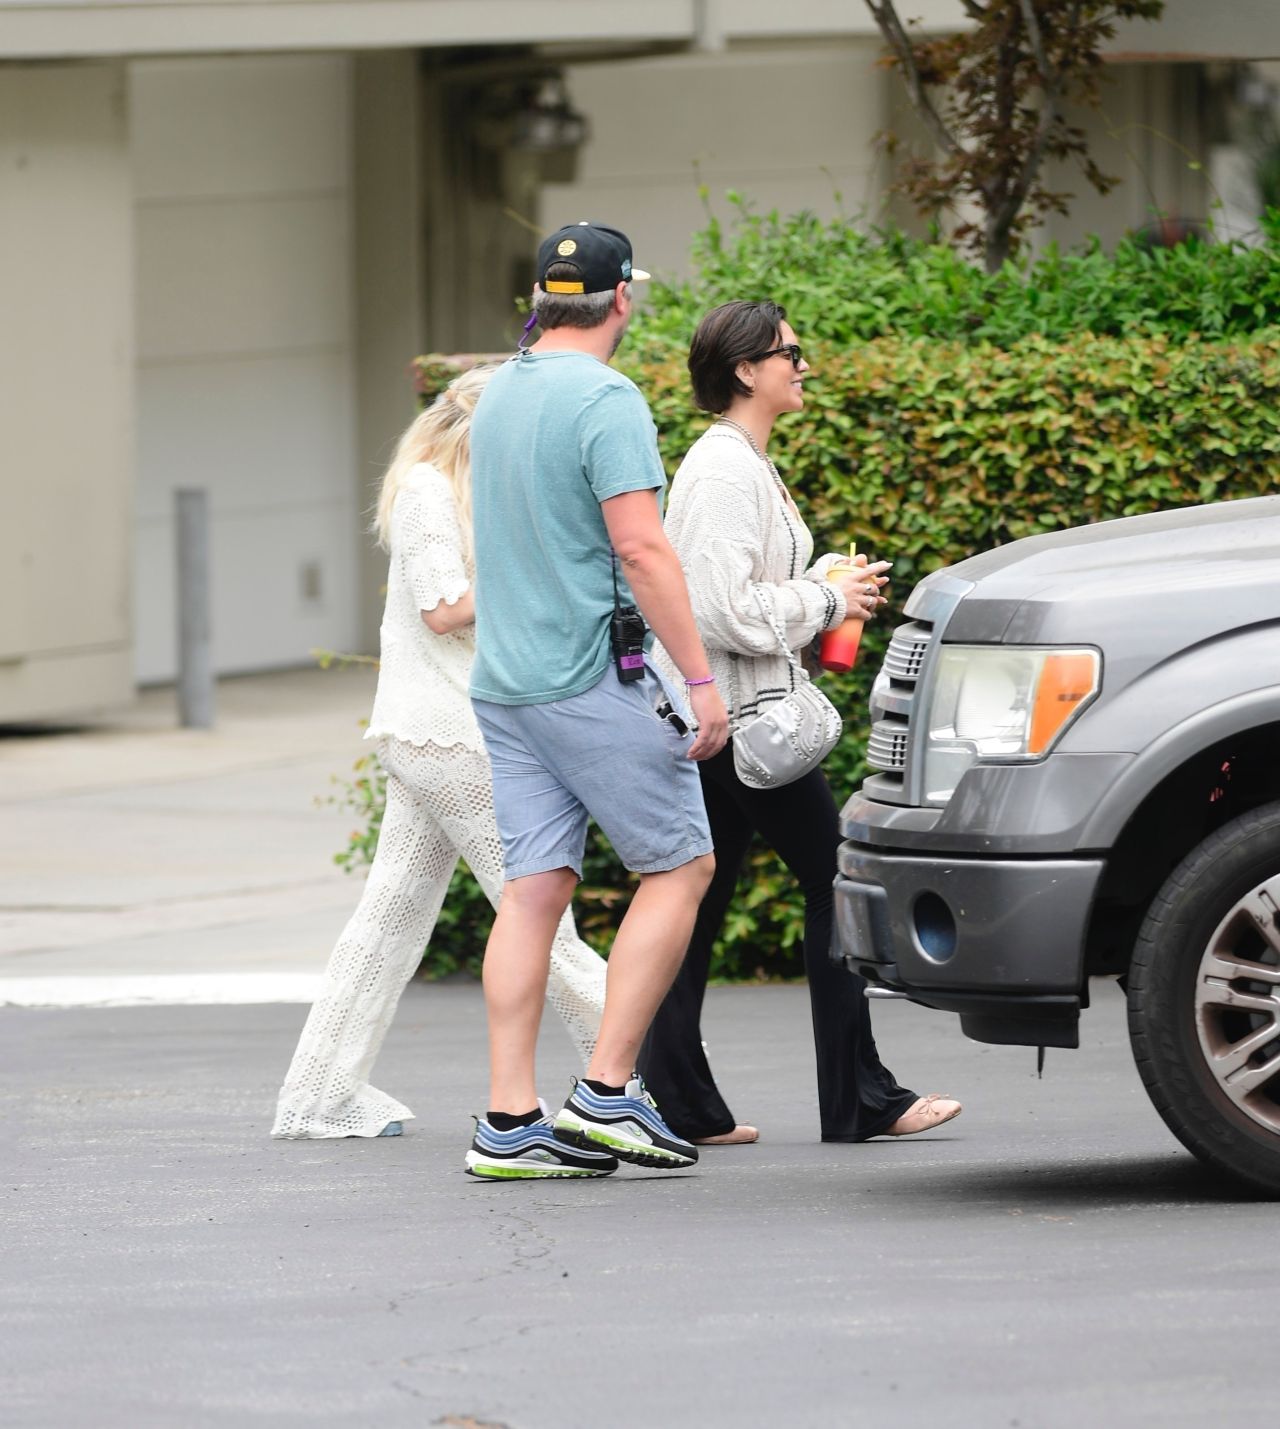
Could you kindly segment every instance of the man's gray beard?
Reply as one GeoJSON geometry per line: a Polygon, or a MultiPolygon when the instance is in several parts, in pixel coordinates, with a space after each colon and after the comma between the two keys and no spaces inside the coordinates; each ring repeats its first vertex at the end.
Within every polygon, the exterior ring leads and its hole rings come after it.
{"type": "Polygon", "coordinates": [[[629,325],[630,319],[630,313],[615,334],[609,353],[609,359],[611,360],[621,343],[629,325]]]}

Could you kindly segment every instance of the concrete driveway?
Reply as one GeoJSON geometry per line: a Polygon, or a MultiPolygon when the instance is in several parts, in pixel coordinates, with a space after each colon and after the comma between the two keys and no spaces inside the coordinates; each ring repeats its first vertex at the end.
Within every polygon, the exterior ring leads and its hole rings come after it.
{"type": "Polygon", "coordinates": [[[0,1004],[239,999],[281,995],[305,999],[358,892],[358,883],[331,862],[353,826],[352,816],[325,802],[362,752],[362,723],[371,703],[374,675],[367,665],[224,680],[219,683],[217,728],[207,731],[177,729],[172,691],[148,690],[133,707],[74,729],[19,737],[0,730],[0,1004]]]}

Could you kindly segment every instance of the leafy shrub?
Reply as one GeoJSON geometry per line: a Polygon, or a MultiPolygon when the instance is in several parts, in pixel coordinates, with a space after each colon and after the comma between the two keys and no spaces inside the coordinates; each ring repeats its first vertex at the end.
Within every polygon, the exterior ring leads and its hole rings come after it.
{"type": "MultiPolygon", "coordinates": [[[[1125,243],[1114,253],[1049,254],[990,278],[943,248],[893,235],[871,237],[806,216],[758,218],[743,211],[729,237],[714,223],[696,239],[700,277],[692,284],[656,288],[617,359],[650,401],[669,473],[708,421],[691,406],[684,362],[689,338],[703,311],[728,297],[774,297],[785,304],[814,367],[804,411],[778,423],[775,455],[814,532],[818,550],[858,547],[895,562],[890,606],[866,632],[859,667],[826,687],[846,715],[846,735],[825,766],[838,799],[846,797],[864,776],[865,702],[886,641],[914,584],[930,571],[1007,540],[1099,519],[1271,491],[1280,467],[1280,281],[1274,220],[1270,245],[1256,250],[1198,244],[1165,251],[1125,243]]],[[[725,926],[714,971],[724,977],[785,976],[800,972],[801,899],[771,853],[755,849],[725,926]]],[[[588,940],[604,947],[629,895],[628,877],[593,830],[577,913],[588,940]]],[[[474,957],[489,911],[473,882],[458,880],[431,948],[428,966],[448,971],[474,957]]],[[[444,371],[433,358],[420,367],[428,389],[444,371]]]]}
{"type": "Polygon", "coordinates": [[[701,313],[731,298],[772,296],[785,305],[795,326],[809,341],[825,338],[837,346],[884,337],[924,337],[942,340],[980,339],[1006,346],[1033,335],[1062,340],[1083,332],[1097,336],[1242,337],[1280,323],[1280,210],[1269,211],[1263,221],[1264,244],[1256,248],[1192,239],[1174,248],[1149,246],[1138,238],[1125,238],[1109,253],[1096,240],[1077,253],[1050,246],[1039,257],[1017,259],[990,276],[946,245],[915,239],[896,231],[868,233],[839,220],[826,224],[811,213],[758,215],[733,195],[734,219],[727,228],[713,217],[692,243],[697,276],[692,283],[656,285],[627,346],[634,354],[637,338],[647,349],[687,342],[701,313]]]}

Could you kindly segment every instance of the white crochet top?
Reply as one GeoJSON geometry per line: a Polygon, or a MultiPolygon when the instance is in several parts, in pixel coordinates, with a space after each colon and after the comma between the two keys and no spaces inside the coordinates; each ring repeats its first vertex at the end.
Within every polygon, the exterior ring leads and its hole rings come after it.
{"type": "MultiPolygon", "coordinates": [[[[693,444],[672,480],[664,528],[683,566],[695,618],[713,674],[734,726],[784,697],[805,674],[797,675],[781,651],[759,602],[763,596],[793,651],[808,645],[819,632],[839,625],[845,617],[845,599],[838,589],[821,579],[829,563],[840,558],[832,553],[807,570],[813,551],[813,538],[788,495],[784,493],[769,467],[734,428],[715,424],[693,444]]],[[[681,688],[682,678],[661,646],[654,647],[663,671],[681,688]]]]}
{"type": "Polygon", "coordinates": [[[412,468],[395,500],[390,523],[390,559],[385,607],[380,631],[381,661],[376,693],[366,738],[389,736],[414,745],[461,746],[473,751],[483,750],[483,740],[475,721],[468,693],[470,670],[474,655],[474,627],[471,623],[439,636],[424,624],[419,611],[431,611],[442,601],[452,605],[470,588],[475,570],[463,556],[463,539],[453,495],[445,476],[425,462],[412,468]]]}

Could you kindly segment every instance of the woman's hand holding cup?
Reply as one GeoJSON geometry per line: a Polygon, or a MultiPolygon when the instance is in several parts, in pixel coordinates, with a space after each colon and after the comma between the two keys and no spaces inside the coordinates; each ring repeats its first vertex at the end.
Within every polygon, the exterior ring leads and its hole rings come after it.
{"type": "Polygon", "coordinates": [[[891,568],[892,563],[882,561],[870,562],[861,554],[854,559],[854,564],[843,567],[834,567],[827,572],[826,579],[842,593],[846,602],[846,618],[868,620],[874,616],[879,606],[888,602],[879,592],[889,579],[884,573],[891,568]]]}

